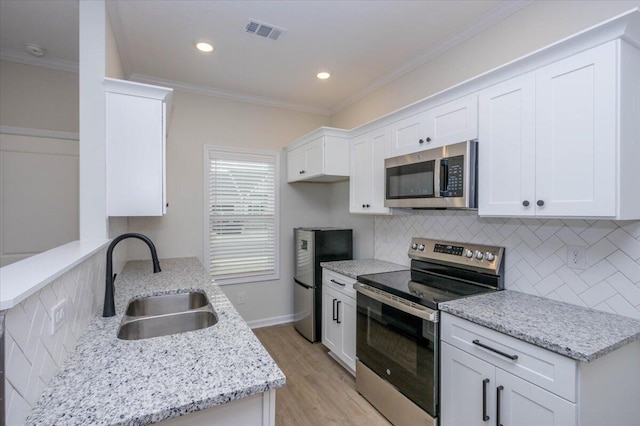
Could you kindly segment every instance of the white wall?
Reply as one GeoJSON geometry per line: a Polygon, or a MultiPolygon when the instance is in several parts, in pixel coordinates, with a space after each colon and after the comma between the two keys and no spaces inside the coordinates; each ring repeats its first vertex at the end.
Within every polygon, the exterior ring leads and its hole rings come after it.
{"type": "Polygon", "coordinates": [[[78,133],[78,97],[79,91],[78,74],[6,61],[0,61],[0,125],[7,126],[78,133]]]}
{"type": "Polygon", "coordinates": [[[0,267],[77,239],[78,232],[78,74],[5,61],[0,61],[0,218],[0,267]]]}
{"type": "MultiPolygon", "coordinates": [[[[167,196],[169,207],[165,216],[153,218],[129,218],[129,231],[143,233],[153,240],[161,258],[193,256],[203,259],[203,219],[204,179],[203,175],[204,149],[205,144],[257,149],[279,150],[295,139],[327,123],[327,117],[176,91],[173,97],[173,107],[167,143],[167,196]]],[[[293,306],[292,299],[291,260],[293,248],[292,237],[292,227],[308,225],[331,225],[330,192],[331,188],[329,184],[307,185],[291,185],[281,183],[281,278],[277,281],[230,285],[223,288],[245,319],[249,321],[291,315],[293,306]],[[241,305],[236,304],[238,292],[246,292],[246,303],[241,305]]],[[[150,255],[145,245],[132,240],[128,247],[130,259],[147,259],[150,255]]],[[[281,179],[286,183],[286,155],[281,155],[281,179]]]]}

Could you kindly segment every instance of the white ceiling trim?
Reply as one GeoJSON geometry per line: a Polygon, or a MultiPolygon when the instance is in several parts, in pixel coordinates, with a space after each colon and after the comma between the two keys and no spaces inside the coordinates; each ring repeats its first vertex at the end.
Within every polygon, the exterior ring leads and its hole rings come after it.
{"type": "Polygon", "coordinates": [[[0,134],[37,137],[41,138],[56,139],[75,141],[79,141],[79,133],[49,130],[45,129],[28,128],[0,125],[0,134]]]}
{"type": "Polygon", "coordinates": [[[231,100],[256,104],[265,106],[274,107],[301,112],[327,116],[330,115],[330,110],[280,101],[270,98],[255,96],[244,94],[238,92],[219,89],[212,87],[193,84],[170,80],[142,74],[135,73],[130,75],[129,80],[150,84],[168,87],[181,91],[202,95],[216,97],[231,100]]]}
{"type": "Polygon", "coordinates": [[[441,55],[490,27],[501,21],[534,2],[533,0],[519,0],[515,1],[506,1],[469,23],[464,29],[437,43],[426,50],[409,62],[393,70],[381,78],[362,90],[350,96],[337,105],[329,109],[330,113],[334,114],[363,98],[386,85],[441,55]]]}
{"type": "Polygon", "coordinates": [[[0,48],[0,60],[8,61],[30,65],[48,68],[63,71],[77,73],[79,72],[79,65],[77,62],[47,57],[35,57],[25,52],[16,51],[8,49],[0,48]]]}

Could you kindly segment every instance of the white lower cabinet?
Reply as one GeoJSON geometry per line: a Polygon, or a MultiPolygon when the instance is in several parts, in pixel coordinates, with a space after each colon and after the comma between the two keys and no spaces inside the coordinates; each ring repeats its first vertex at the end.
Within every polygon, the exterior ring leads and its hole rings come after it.
{"type": "Polygon", "coordinates": [[[446,343],[442,343],[441,351],[442,357],[442,369],[441,373],[442,389],[442,426],[468,426],[493,424],[508,425],[530,425],[563,426],[576,425],[576,405],[493,365],[446,343]]]}
{"type": "Polygon", "coordinates": [[[577,361],[449,314],[441,313],[441,426],[541,426],[638,425],[640,397],[640,341],[634,342],[589,363],[577,361]]]}
{"type": "Polygon", "coordinates": [[[351,278],[323,268],[322,312],[322,342],[330,351],[330,355],[339,362],[351,373],[355,375],[356,326],[356,295],[352,285],[357,281],[351,278]]]}

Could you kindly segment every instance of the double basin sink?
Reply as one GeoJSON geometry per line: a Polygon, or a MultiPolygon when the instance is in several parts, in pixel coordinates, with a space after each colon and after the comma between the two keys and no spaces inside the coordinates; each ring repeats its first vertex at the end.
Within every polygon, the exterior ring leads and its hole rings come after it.
{"type": "Polygon", "coordinates": [[[214,325],[218,322],[218,318],[209,300],[204,292],[197,290],[143,297],[132,300],[127,307],[119,329],[117,337],[124,340],[136,340],[169,335],[206,328],[214,325]]]}

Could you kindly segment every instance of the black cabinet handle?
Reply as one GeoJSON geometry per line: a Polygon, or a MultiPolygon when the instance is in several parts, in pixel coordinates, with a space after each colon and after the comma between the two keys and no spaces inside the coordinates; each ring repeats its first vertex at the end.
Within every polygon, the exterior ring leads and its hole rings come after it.
{"type": "Polygon", "coordinates": [[[528,207],[530,204],[531,203],[527,200],[524,200],[522,203],[522,204],[524,207],[528,207]]]}
{"type": "Polygon", "coordinates": [[[544,201],[542,200],[538,200],[536,204],[539,206],[543,206],[544,205],[544,201]]]}
{"type": "Polygon", "coordinates": [[[432,139],[429,137],[427,137],[426,140],[426,142],[431,142],[432,139]]]}
{"type": "Polygon", "coordinates": [[[496,426],[502,426],[502,425],[500,421],[500,414],[501,408],[500,410],[501,400],[501,391],[505,388],[501,385],[497,387],[497,391],[496,416],[496,426]]]}
{"type": "Polygon", "coordinates": [[[300,174],[304,174],[305,172],[306,171],[302,170],[298,173],[300,174]]]}
{"type": "Polygon", "coordinates": [[[423,139],[419,139],[419,144],[423,144],[424,142],[424,140],[423,139]]]}
{"type": "Polygon", "coordinates": [[[338,300],[337,303],[336,316],[336,320],[339,325],[341,322],[339,314],[340,312],[340,307],[341,301],[338,300]]]}
{"type": "Polygon", "coordinates": [[[483,380],[483,403],[482,407],[483,413],[482,420],[485,422],[489,420],[490,418],[487,414],[487,386],[490,381],[488,378],[483,380]]]}
{"type": "Polygon", "coordinates": [[[479,342],[477,339],[472,341],[472,343],[486,349],[505,357],[514,361],[518,359],[518,355],[510,355],[504,352],[491,347],[479,342]]]}
{"type": "Polygon", "coordinates": [[[346,284],[339,282],[333,279],[329,280],[333,283],[337,284],[343,287],[347,286],[346,285],[346,284]]]}
{"type": "Polygon", "coordinates": [[[333,309],[332,316],[332,320],[335,321],[337,320],[336,309],[336,303],[337,299],[334,298],[332,304],[333,302],[333,309]]]}
{"type": "Polygon", "coordinates": [[[368,204],[366,204],[366,208],[369,208],[371,206],[368,204]]]}
{"type": "Polygon", "coordinates": [[[365,204],[362,204],[362,208],[365,208],[365,204]]]}

